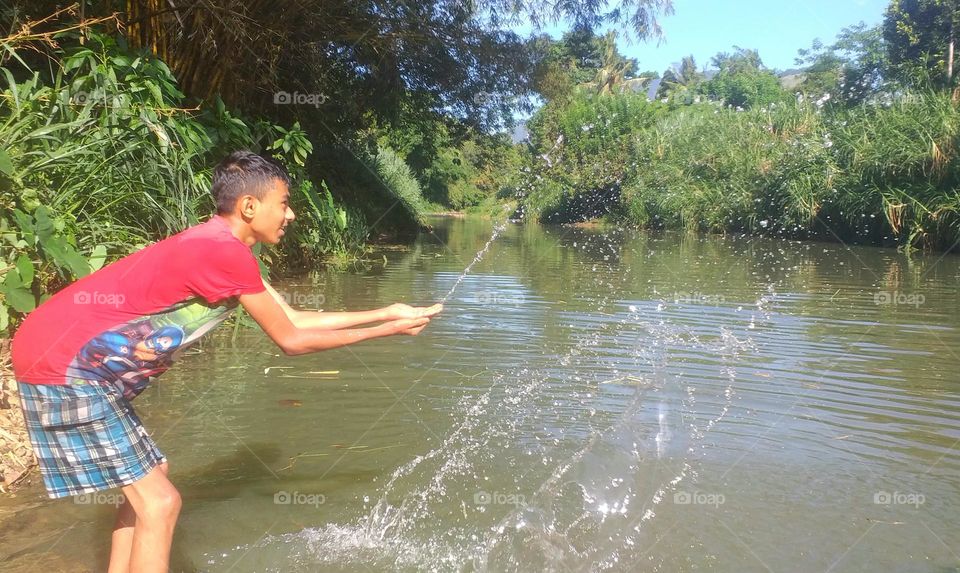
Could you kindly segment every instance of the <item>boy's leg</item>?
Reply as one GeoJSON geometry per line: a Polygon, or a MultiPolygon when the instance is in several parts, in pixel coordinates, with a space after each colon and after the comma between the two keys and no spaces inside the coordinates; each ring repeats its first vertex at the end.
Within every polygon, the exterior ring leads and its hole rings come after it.
{"type": "MultiPolygon", "coordinates": [[[[166,469],[158,465],[143,478],[122,488],[126,503],[132,508],[134,525],[130,543],[129,571],[138,573],[167,572],[174,529],[181,505],[180,495],[166,476],[166,469]]],[[[111,551],[110,571],[124,571],[120,563],[114,563],[113,557],[116,552],[118,558],[123,546],[111,551]]],[[[120,536],[122,542],[126,534],[122,526],[120,536]]]]}
{"type": "MultiPolygon", "coordinates": [[[[125,498],[123,503],[119,507],[114,526],[112,537],[110,559],[108,573],[126,573],[130,571],[130,565],[136,519],[136,514],[129,500],[125,498]]],[[[165,462],[156,467],[166,476],[168,472],[168,464],[165,462]]]]}

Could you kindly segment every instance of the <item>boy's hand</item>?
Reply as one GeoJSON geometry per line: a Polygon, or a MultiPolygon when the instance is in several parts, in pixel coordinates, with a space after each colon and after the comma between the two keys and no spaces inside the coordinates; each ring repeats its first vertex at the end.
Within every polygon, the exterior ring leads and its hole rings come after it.
{"type": "Polygon", "coordinates": [[[425,317],[429,318],[437,314],[442,311],[443,305],[438,303],[429,307],[414,307],[401,303],[395,303],[386,308],[391,320],[410,319],[425,317]]]}
{"type": "Polygon", "coordinates": [[[420,333],[431,320],[426,317],[420,317],[418,318],[411,318],[399,319],[384,324],[393,334],[401,334],[414,336],[420,333]]]}

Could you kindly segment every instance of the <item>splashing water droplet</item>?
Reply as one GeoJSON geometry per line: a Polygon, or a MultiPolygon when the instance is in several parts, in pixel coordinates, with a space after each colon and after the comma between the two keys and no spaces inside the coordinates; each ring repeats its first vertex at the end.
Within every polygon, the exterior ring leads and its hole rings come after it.
{"type": "Polygon", "coordinates": [[[507,224],[503,223],[496,226],[491,237],[482,249],[476,255],[473,260],[458,277],[450,289],[440,302],[445,303],[452,295],[456,289],[463,281],[472,268],[480,261],[500,234],[505,230],[507,224]]]}

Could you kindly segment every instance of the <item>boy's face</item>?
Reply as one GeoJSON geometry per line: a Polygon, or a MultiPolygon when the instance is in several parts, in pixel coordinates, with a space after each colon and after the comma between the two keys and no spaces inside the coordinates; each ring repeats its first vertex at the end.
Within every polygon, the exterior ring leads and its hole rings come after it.
{"type": "Polygon", "coordinates": [[[269,188],[262,200],[257,201],[257,205],[253,216],[248,221],[257,241],[272,244],[277,244],[285,233],[284,227],[296,218],[289,204],[289,190],[286,184],[278,179],[273,179],[269,188]]]}

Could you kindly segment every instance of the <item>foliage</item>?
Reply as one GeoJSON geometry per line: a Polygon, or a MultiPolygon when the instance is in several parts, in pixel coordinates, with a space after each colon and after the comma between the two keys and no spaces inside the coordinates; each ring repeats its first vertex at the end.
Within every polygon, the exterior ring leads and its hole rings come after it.
{"type": "MultiPolygon", "coordinates": [[[[606,212],[641,226],[679,228],[711,232],[738,232],[942,249],[953,249],[960,237],[960,156],[955,143],[960,137],[960,110],[947,93],[916,93],[889,105],[825,108],[808,101],[779,103],[740,111],[710,103],[682,107],[668,113],[655,114],[653,122],[636,122],[619,138],[633,143],[623,147],[607,144],[608,151],[592,164],[602,163],[612,178],[590,181],[591,163],[578,163],[570,149],[555,149],[551,155],[566,162],[546,168],[532,153],[533,167],[524,185],[529,192],[524,205],[529,213],[544,221],[584,220],[606,212]],[[583,211],[583,204],[593,204],[594,212],[583,211]]],[[[537,138],[533,152],[549,147],[549,142],[537,138]]],[[[571,147],[583,148],[584,141],[575,141],[571,147]]],[[[583,103],[595,108],[600,99],[583,103]]],[[[583,109],[571,117],[587,117],[583,109]]]]}
{"type": "Polygon", "coordinates": [[[948,87],[954,85],[953,78],[948,77],[948,55],[954,39],[954,30],[958,22],[958,8],[954,0],[892,0],[885,14],[883,25],[883,36],[886,43],[890,64],[898,76],[914,84],[929,81],[933,87],[948,87]]]}
{"type": "Polygon", "coordinates": [[[889,65],[880,26],[869,28],[862,23],[844,28],[838,35],[836,42],[828,46],[818,40],[814,41],[810,49],[801,49],[798,53],[797,64],[805,66],[805,78],[799,89],[810,97],[818,98],[831,93],[833,102],[855,107],[885,90],[889,65]]]}
{"type": "MultiPolygon", "coordinates": [[[[435,0],[411,3],[403,0],[291,0],[238,2],[234,0],[178,0],[175,4],[164,0],[102,0],[82,3],[87,17],[117,14],[124,25],[121,30],[130,46],[147,49],[169,64],[189,97],[206,100],[220,94],[230,107],[252,114],[277,114],[289,124],[293,114],[307,126],[306,115],[330,125],[357,131],[369,127],[371,121],[393,118],[408,94],[421,110],[441,110],[478,128],[508,123],[510,110],[491,99],[476,97],[477,93],[519,95],[528,92],[530,68],[526,45],[510,28],[522,18],[529,18],[537,29],[561,18],[591,29],[612,24],[622,26],[638,38],[659,36],[658,14],[671,12],[670,0],[621,0],[583,3],[435,0]],[[323,106],[274,110],[274,94],[281,91],[323,95],[323,106]]],[[[49,15],[63,3],[52,0],[12,0],[13,8],[0,14],[0,24],[4,30],[18,29],[28,20],[49,15]]]]}
{"type": "Polygon", "coordinates": [[[378,176],[384,187],[396,199],[397,204],[409,212],[422,224],[424,223],[423,215],[427,212],[426,204],[423,200],[419,183],[406,163],[397,153],[388,147],[379,148],[372,161],[378,176]]]}
{"type": "MultiPolygon", "coordinates": [[[[311,145],[297,125],[289,129],[263,122],[246,122],[230,113],[219,100],[205,109],[183,109],[183,97],[167,65],[149,55],[130,51],[107,35],[90,34],[83,44],[65,41],[61,67],[50,77],[19,65],[19,69],[0,68],[4,83],[0,98],[0,137],[5,143],[0,160],[0,325],[31,310],[45,293],[50,293],[112,260],[194,224],[213,211],[209,191],[210,169],[226,150],[244,147],[260,150],[270,148],[300,176],[311,145]]],[[[332,233],[335,228],[321,226],[313,232],[332,233]]],[[[4,43],[6,53],[19,54],[13,45],[4,43]]],[[[326,212],[327,220],[338,220],[326,212]]]]}
{"type": "Polygon", "coordinates": [[[583,216],[596,216],[607,212],[610,196],[615,193],[626,171],[634,168],[630,161],[634,133],[650,126],[666,109],[660,104],[648,101],[645,95],[628,93],[611,96],[599,96],[580,92],[569,102],[550,102],[529,122],[531,155],[525,168],[528,178],[520,190],[526,197],[526,206],[547,222],[573,220],[583,216]]]}
{"type": "Polygon", "coordinates": [[[784,99],[785,93],[780,84],[779,78],[771,71],[764,68],[757,51],[737,48],[733,54],[724,53],[718,54],[712,61],[720,71],[712,78],[702,84],[702,92],[715,99],[734,107],[748,108],[766,105],[784,99]]]}
{"type": "Polygon", "coordinates": [[[699,84],[703,81],[703,74],[698,71],[694,57],[691,55],[683,58],[679,67],[668,69],[664,74],[661,82],[658,87],[657,98],[671,98],[675,99],[690,93],[699,84]]]}

